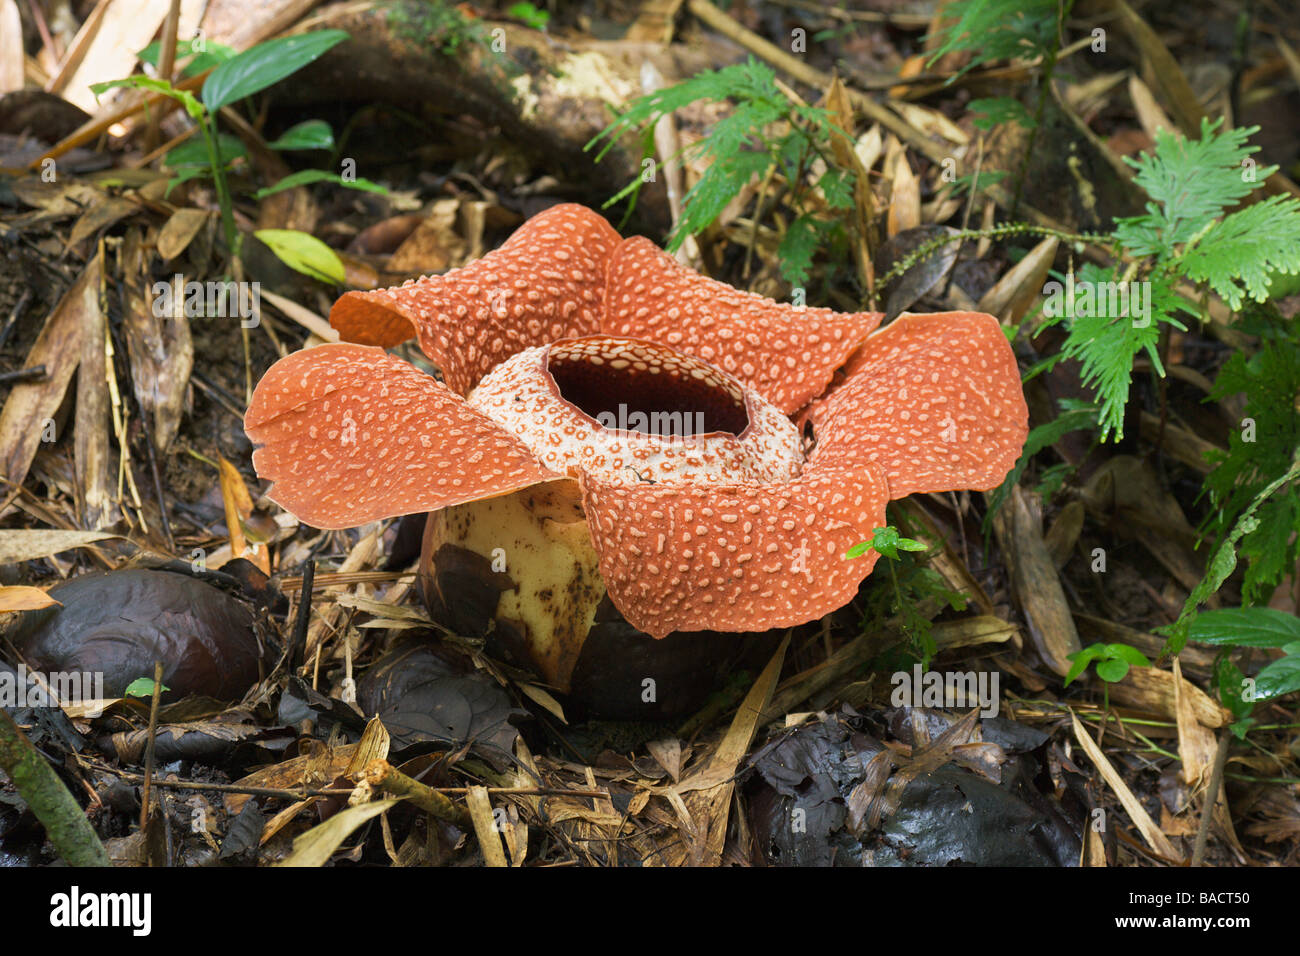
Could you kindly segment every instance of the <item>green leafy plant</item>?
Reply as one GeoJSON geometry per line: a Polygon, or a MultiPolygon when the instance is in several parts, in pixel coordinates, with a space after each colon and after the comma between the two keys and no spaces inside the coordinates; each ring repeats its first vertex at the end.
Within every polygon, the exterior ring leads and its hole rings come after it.
{"type": "Polygon", "coordinates": [[[1142,652],[1132,646],[1121,643],[1094,643],[1068,656],[1072,663],[1063,683],[1067,686],[1080,676],[1090,664],[1095,664],[1095,671],[1098,677],[1108,684],[1121,682],[1127,675],[1131,666],[1149,667],[1152,663],[1142,652]]]}
{"type": "MultiPolygon", "coordinates": [[[[913,652],[927,669],[937,649],[932,634],[932,619],[922,612],[922,605],[932,604],[961,611],[966,605],[965,596],[948,588],[939,574],[915,558],[912,553],[928,552],[924,543],[902,536],[900,530],[890,525],[873,529],[873,537],[850,548],[845,555],[846,559],[854,559],[873,549],[881,556],[889,570],[891,589],[886,603],[878,601],[868,608],[863,624],[895,615],[900,626],[911,642],[913,652]]],[[[877,595],[885,595],[882,589],[877,595]]]]}
{"type": "Polygon", "coordinates": [[[1236,663],[1225,654],[1216,661],[1216,678],[1220,699],[1237,719],[1231,728],[1241,738],[1255,721],[1250,715],[1256,704],[1300,690],[1300,618],[1268,607],[1242,607],[1211,610],[1200,613],[1189,623],[1190,640],[1222,648],[1281,648],[1283,656],[1269,663],[1252,678],[1246,677],[1236,663]]]}
{"type": "MultiPolygon", "coordinates": [[[[589,150],[601,144],[597,159],[602,158],[619,138],[628,133],[640,133],[646,162],[653,163],[653,128],[660,118],[696,101],[730,101],[735,109],[714,124],[706,137],[683,148],[672,160],[697,160],[705,171],[683,199],[682,215],[667,240],[667,250],[675,252],[688,237],[706,229],[749,182],[778,175],[788,190],[788,201],[796,217],[785,228],[778,252],[783,278],[800,287],[808,282],[814,257],[820,249],[845,240],[843,217],[834,214],[854,207],[854,173],[838,168],[830,158],[830,137],[835,130],[828,111],[796,103],[779,88],[772,69],[751,58],[747,63],[704,72],[668,88],[636,98],[623,113],[586,145],[589,150]],[[813,187],[808,186],[809,169],[819,157],[826,166],[813,187]]],[[[633,208],[641,188],[649,179],[644,173],[606,202],[606,207],[627,199],[633,208]]]]}
{"type": "Polygon", "coordinates": [[[1035,111],[1032,116],[1019,100],[1004,95],[971,101],[977,128],[987,130],[998,124],[1012,122],[1030,131],[1016,180],[1012,212],[1018,207],[1030,156],[1040,130],[1060,47],[1061,28],[1069,16],[1075,0],[956,0],[943,6],[940,21],[943,25],[934,37],[939,41],[929,60],[931,65],[948,53],[961,52],[969,55],[967,62],[948,82],[953,81],[972,69],[1003,60],[1038,61],[1040,81],[1037,91],[1035,111]]]}
{"type": "Polygon", "coordinates": [[[550,15],[548,11],[540,9],[530,2],[518,2],[510,6],[506,11],[508,15],[517,19],[536,30],[544,30],[549,23],[550,15]]]}
{"type": "Polygon", "coordinates": [[[1185,646],[1200,605],[1221,588],[1236,568],[1239,542],[1259,529],[1261,523],[1256,513],[1280,490],[1289,489],[1300,476],[1300,447],[1294,451],[1290,467],[1261,490],[1237,516],[1231,529],[1212,551],[1206,574],[1190,593],[1178,618],[1171,624],[1156,630],[1167,638],[1161,655],[1178,655],[1185,646]]]}
{"type": "Polygon", "coordinates": [[[1071,664],[1063,683],[1067,687],[1082,674],[1090,664],[1095,665],[1095,672],[1103,682],[1104,713],[1109,713],[1109,685],[1123,681],[1133,666],[1146,667],[1151,666],[1150,660],[1138,649],[1122,643],[1094,643],[1068,656],[1071,664]]]}
{"type": "MultiPolygon", "coordinates": [[[[1300,393],[1300,318],[1273,322],[1249,315],[1240,327],[1259,336],[1261,347],[1253,356],[1240,351],[1232,355],[1220,371],[1208,400],[1221,401],[1238,393],[1246,395],[1242,421],[1230,431],[1228,452],[1212,452],[1215,469],[1205,478],[1205,485],[1214,506],[1202,524],[1202,530],[1220,541],[1230,532],[1234,520],[1270,483],[1289,469],[1295,449],[1300,447],[1300,416],[1295,399],[1300,393]]],[[[1264,601],[1300,558],[1300,492],[1292,482],[1281,487],[1258,507],[1258,523],[1240,537],[1240,552],[1247,560],[1241,592],[1245,602],[1264,601]]]]}
{"type": "MultiPolygon", "coordinates": [[[[124,690],[124,696],[145,698],[153,696],[155,683],[152,677],[141,677],[132,681],[124,690]]],[[[160,692],[166,692],[171,689],[164,684],[159,685],[160,692]]]]}
{"type": "Polygon", "coordinates": [[[1178,314],[1198,315],[1202,310],[1175,290],[1180,278],[1203,284],[1236,310],[1246,297],[1262,302],[1267,298],[1273,275],[1300,271],[1300,199],[1276,197],[1231,213],[1226,210],[1260,185],[1275,167],[1256,169],[1249,158],[1258,148],[1246,144],[1247,137],[1257,131],[1255,127],[1216,133],[1219,124],[1205,121],[1198,141],[1160,130],[1154,152],[1128,162],[1138,170],[1134,181],[1151,196],[1143,215],[1118,220],[1114,235],[1119,252],[1131,260],[1124,272],[1087,263],[1070,282],[1094,296],[1082,310],[1067,301],[1067,308],[1049,316],[1044,328],[1064,323],[1068,336],[1057,360],[1070,357],[1081,362],[1084,381],[1098,392],[1102,436],[1122,437],[1124,410],[1128,401],[1134,357],[1145,351],[1158,377],[1165,375],[1157,345],[1168,328],[1186,329],[1178,314]],[[1141,312],[1123,298],[1140,294],[1144,302],[1141,312]],[[1092,290],[1119,290],[1103,297],[1092,290]]]}
{"type": "MultiPolygon", "coordinates": [[[[212,68],[197,97],[165,80],[139,75],[92,86],[97,95],[116,87],[132,87],[162,94],[180,102],[200,134],[200,141],[182,144],[168,153],[163,163],[177,173],[170,186],[198,177],[212,177],[221,212],[223,232],[232,256],[239,257],[241,238],[234,221],[233,201],[227,177],[234,165],[247,159],[246,147],[237,138],[218,132],[216,118],[219,110],[262,91],[288,77],[348,38],[346,31],[326,30],[274,39],[237,54],[225,46],[186,41],[177,45],[178,56],[194,56],[181,70],[186,76],[212,68]]],[[[277,150],[333,149],[334,141],[329,125],[320,120],[310,120],[297,125],[266,145],[277,150]]],[[[382,187],[363,179],[343,177],[323,170],[308,170],[292,175],[258,193],[258,197],[308,182],[327,181],[351,188],[383,192],[382,187]]],[[[156,44],[139,51],[140,59],[156,65],[159,50],[156,44]]],[[[341,264],[331,272],[342,273],[341,264]]]]}

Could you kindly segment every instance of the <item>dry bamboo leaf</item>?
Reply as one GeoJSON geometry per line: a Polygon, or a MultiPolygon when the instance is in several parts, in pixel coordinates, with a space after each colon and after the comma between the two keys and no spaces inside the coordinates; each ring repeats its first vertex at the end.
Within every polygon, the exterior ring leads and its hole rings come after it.
{"type": "Polygon", "coordinates": [[[384,799],[345,809],[295,839],[291,855],[275,865],[283,867],[322,867],[348,836],[365,822],[399,803],[397,799],[384,799]]]}
{"type": "Polygon", "coordinates": [[[1126,75],[1124,71],[1116,71],[1108,73],[1102,73],[1082,82],[1065,84],[1064,100],[1069,108],[1087,121],[1091,120],[1097,112],[1105,106],[1112,90],[1124,81],[1126,75]]]}
{"type": "Polygon", "coordinates": [[[93,112],[100,106],[90,88],[92,84],[118,79],[129,74],[135,63],[135,53],[149,43],[167,14],[167,5],[151,0],[114,0],[108,3],[102,3],[95,9],[101,16],[88,18],[74,40],[58,75],[52,80],[49,88],[88,112],[93,112]]]}
{"type": "Polygon", "coordinates": [[[692,786],[696,777],[706,776],[711,780],[725,780],[706,789],[693,792],[686,800],[692,819],[697,822],[699,833],[690,841],[689,860],[692,865],[716,865],[721,859],[734,783],[731,779],[753,740],[761,716],[768,706],[779,676],[790,638],[788,633],[741,704],[723,740],[701,770],[680,782],[672,789],[680,795],[692,786]]]}
{"type": "Polygon", "coordinates": [[[933,137],[947,141],[962,148],[970,142],[970,136],[939,111],[915,103],[895,102],[890,105],[910,125],[933,137]]]}
{"type": "Polygon", "coordinates": [[[1091,738],[1072,710],[1071,717],[1075,739],[1118,798],[1132,821],[1148,844],[1155,852],[1169,860],[1181,861],[1181,857],[1140,803],[1106,756],[1091,738]]]}
{"type": "MultiPolygon", "coordinates": [[[[1176,697],[1178,690],[1172,673],[1155,667],[1132,667],[1122,681],[1110,685],[1109,694],[1115,702],[1142,712],[1170,719],[1176,719],[1178,712],[1176,697]]],[[[1206,727],[1217,728],[1226,724],[1227,716],[1222,708],[1201,689],[1184,680],[1181,690],[1187,707],[1195,714],[1198,722],[1206,727]]]]}
{"type": "Polygon", "coordinates": [[[1062,570],[1072,554],[1082,530],[1086,510],[1081,501],[1075,500],[1069,502],[1057,516],[1044,536],[1044,542],[1058,571],[1062,570]]]}
{"type": "Polygon", "coordinates": [[[160,454],[168,448],[178,431],[194,361],[193,343],[188,319],[181,304],[184,298],[178,289],[173,289],[173,300],[178,314],[160,316],[155,314],[148,296],[137,290],[129,297],[123,320],[134,393],[151,434],[156,453],[160,454]]]}
{"type": "Polygon", "coordinates": [[[73,227],[67,241],[69,246],[74,245],[96,234],[114,223],[139,210],[139,206],[135,203],[118,197],[110,197],[89,208],[77,221],[73,227]]]}
{"type": "Polygon", "coordinates": [[[919,181],[911,170],[905,151],[899,149],[893,169],[893,185],[887,219],[888,236],[892,237],[906,230],[918,227],[921,223],[919,181]]]}
{"type": "Polygon", "coordinates": [[[1154,143],[1157,130],[1163,129],[1177,133],[1177,128],[1168,115],[1157,102],[1149,87],[1137,75],[1131,75],[1128,82],[1129,94],[1139,121],[1143,129],[1154,143]]]}
{"type": "Polygon", "coordinates": [[[629,28],[624,38],[628,42],[639,42],[668,44],[672,40],[674,19],[684,0],[647,0],[641,6],[637,18],[629,28]]]}
{"type": "Polygon", "coordinates": [[[220,486],[230,540],[232,554],[234,558],[244,557],[256,564],[264,573],[270,574],[269,556],[266,548],[259,543],[248,543],[245,536],[243,522],[252,515],[253,502],[243,478],[233,464],[220,455],[218,461],[220,486]]]}
{"type": "Polygon", "coordinates": [[[259,839],[259,845],[264,845],[297,816],[299,812],[315,804],[319,797],[309,797],[303,800],[295,802],[273,816],[264,826],[263,831],[259,839]]]}
{"type": "Polygon", "coordinates": [[[526,682],[521,682],[517,685],[524,694],[544,708],[563,723],[567,725],[567,721],[562,707],[558,701],[544,689],[534,684],[526,682]]]}
{"type": "Polygon", "coordinates": [[[22,25],[18,7],[15,0],[0,0],[0,95],[20,90],[24,87],[24,51],[22,25]]]}
{"type": "Polygon", "coordinates": [[[38,610],[52,606],[61,605],[58,601],[49,596],[47,592],[37,587],[25,586],[0,586],[0,612],[13,612],[29,610],[38,610]]]}
{"type": "Polygon", "coordinates": [[[1011,640],[1019,631],[1019,626],[992,615],[977,615],[977,616],[935,623],[932,628],[932,636],[937,646],[942,649],[949,649],[993,643],[1002,643],[1011,640]]]}
{"type": "Polygon", "coordinates": [[[1186,693],[1186,688],[1192,686],[1182,678],[1179,660],[1174,657],[1172,674],[1173,678],[1176,716],[1179,739],[1179,753],[1182,763],[1182,775],[1184,782],[1194,789],[1204,787],[1208,781],[1209,773],[1214,761],[1217,744],[1216,735],[1200,722],[1190,694],[1186,693]]]}
{"type": "Polygon", "coordinates": [[[288,318],[294,321],[325,342],[339,342],[339,333],[329,325],[328,321],[310,310],[272,292],[262,290],[261,299],[271,304],[288,318]]]}
{"type": "Polygon", "coordinates": [[[1136,44],[1170,105],[1181,130],[1186,136],[1199,136],[1200,119],[1203,115],[1202,108],[1183,71],[1167,47],[1152,28],[1139,16],[1125,0],[1111,0],[1112,7],[1119,13],[1121,21],[1136,44]]]}
{"type": "Polygon", "coordinates": [[[1001,549],[1011,566],[1013,591],[1025,615],[1030,635],[1045,663],[1063,677],[1072,663],[1067,657],[1080,649],[1077,631],[1067,605],[1056,568],[1044,542],[1037,522],[1032,517],[1020,488],[1016,487],[997,514],[994,523],[1001,549]]]}
{"type": "Polygon", "coordinates": [[[1103,867],[1107,866],[1104,845],[1101,833],[1089,826],[1085,829],[1085,837],[1081,853],[1080,867],[1103,867]]]}
{"type": "Polygon", "coordinates": [[[44,558],[106,539],[119,536],[110,533],[67,530],[34,529],[30,530],[0,530],[0,566],[44,558]]]}
{"type": "Polygon", "coordinates": [[[647,748],[651,755],[664,769],[672,778],[676,784],[680,779],[682,752],[680,739],[675,738],[667,738],[662,740],[652,741],[647,744],[647,748]]]}
{"type": "Polygon", "coordinates": [[[508,867],[487,789],[481,786],[475,786],[468,789],[466,801],[486,864],[493,867],[508,867]]]}
{"type": "Polygon", "coordinates": [[[1286,62],[1294,82],[1300,87],[1300,57],[1287,41],[1278,35],[1273,39],[1286,62]]]}
{"type": "MultiPolygon", "coordinates": [[[[240,786],[250,788],[294,789],[308,785],[310,773],[313,779],[332,781],[343,774],[357,748],[357,744],[348,744],[337,747],[323,749],[323,753],[305,753],[259,769],[234,782],[240,786]]],[[[251,795],[244,793],[228,793],[222,802],[228,814],[237,815],[251,795]]]]}
{"type": "Polygon", "coordinates": [[[858,138],[854,147],[854,151],[863,168],[869,171],[873,168],[883,153],[884,147],[881,131],[878,124],[874,124],[858,138]]]}
{"type": "Polygon", "coordinates": [[[854,246],[854,256],[860,279],[867,290],[874,289],[874,271],[872,261],[875,253],[876,241],[874,233],[875,208],[866,168],[860,163],[851,136],[854,125],[853,103],[837,74],[826,94],[826,105],[833,113],[837,127],[845,131],[846,135],[833,134],[831,144],[834,157],[839,167],[855,171],[854,188],[857,242],[854,246]]]}
{"type": "Polygon", "coordinates": [[[82,491],[82,524],[86,529],[99,530],[115,521],[118,516],[112,497],[114,462],[110,460],[109,440],[111,399],[108,378],[108,334],[106,317],[99,307],[82,309],[81,356],[77,375],[76,404],[74,436],[74,459],[78,483],[82,491]]]}
{"type": "Polygon", "coordinates": [[[370,719],[344,772],[344,776],[355,777],[373,760],[387,760],[391,739],[389,733],[378,716],[370,719]]]}
{"type": "Polygon", "coordinates": [[[0,414],[0,447],[7,448],[0,463],[11,494],[23,483],[42,441],[53,442],[57,439],[53,417],[61,403],[81,356],[84,330],[87,324],[85,312],[99,312],[98,294],[101,274],[101,258],[97,254],[87,266],[78,280],[56,305],[28,354],[25,367],[45,366],[47,373],[45,380],[20,383],[13,386],[0,414]]]}
{"type": "Polygon", "coordinates": [[[165,263],[184,252],[210,217],[208,210],[188,208],[177,209],[169,218],[160,231],[156,243],[156,248],[159,256],[165,263]]]}
{"type": "Polygon", "coordinates": [[[977,310],[994,315],[1011,324],[1018,323],[1041,294],[1060,241],[1052,236],[1039,242],[978,301],[977,310]]]}

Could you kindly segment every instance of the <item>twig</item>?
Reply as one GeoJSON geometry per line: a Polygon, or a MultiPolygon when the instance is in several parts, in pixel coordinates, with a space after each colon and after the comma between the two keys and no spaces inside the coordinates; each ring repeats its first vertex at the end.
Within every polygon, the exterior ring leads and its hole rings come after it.
{"type": "MultiPolygon", "coordinates": [[[[177,0],[170,0],[169,10],[164,22],[159,50],[158,71],[159,78],[168,82],[172,81],[175,65],[175,58],[181,2],[177,0]]],[[[151,112],[145,138],[145,151],[150,152],[156,144],[161,118],[158,112],[151,112]]]]}
{"type": "Polygon", "coordinates": [[[1230,731],[1225,728],[1220,734],[1209,785],[1205,794],[1205,801],[1190,863],[1194,867],[1202,866],[1207,846],[1210,825],[1223,781],[1227,758],[1232,736],[1230,731]]]}
{"type": "MultiPolygon", "coordinates": [[[[308,586],[318,589],[361,583],[381,583],[412,578],[416,576],[416,571],[397,572],[383,571],[363,572],[327,572],[315,574],[308,586]]],[[[281,579],[279,589],[284,592],[303,590],[306,574],[299,576],[289,576],[281,579]]]]}
{"type": "Polygon", "coordinates": [[[4,326],[0,331],[0,348],[7,340],[18,318],[32,297],[32,290],[30,286],[23,290],[10,313],[4,326]]]}
{"type": "Polygon", "coordinates": [[[378,759],[369,762],[360,777],[372,787],[411,802],[438,818],[454,824],[467,831],[472,821],[468,810],[455,804],[443,794],[409,777],[392,767],[386,760],[378,759]]]}
{"type": "Polygon", "coordinates": [[[312,598],[313,581],[315,573],[315,559],[308,561],[304,567],[301,584],[301,591],[294,629],[288,656],[288,666],[292,669],[297,663],[296,658],[306,641],[308,625],[310,618],[312,598]]]}
{"type": "Polygon", "coordinates": [[[143,782],[140,826],[143,832],[147,822],[150,802],[150,791],[154,767],[158,711],[162,688],[163,666],[161,660],[156,660],[154,670],[154,678],[146,745],[144,782],[143,782]]]}
{"type": "Polygon", "coordinates": [[[43,379],[48,374],[44,364],[30,368],[0,373],[0,384],[16,384],[43,379]]]}
{"type": "Polygon", "coordinates": [[[1027,234],[1051,236],[1068,243],[1077,242],[1108,244],[1113,242],[1113,236],[1103,233],[1073,233],[1052,227],[1035,225],[1027,223],[1009,223],[985,229],[962,229],[924,243],[898,262],[883,276],[877,279],[877,286],[882,287],[900,276],[920,260],[927,258],[939,249],[948,244],[972,238],[999,238],[1027,234]]]}
{"type": "MultiPolygon", "coordinates": [[[[154,779],[151,786],[159,789],[188,790],[277,798],[296,801],[308,797],[348,797],[355,791],[347,788],[280,788],[186,780],[154,779]]],[[[489,794],[528,796],[568,796],[582,798],[607,795],[605,791],[592,791],[588,789],[531,787],[527,788],[511,787],[487,787],[489,794]]],[[[95,762],[88,764],[105,772],[109,772],[128,782],[143,782],[143,775],[129,772],[95,762]]],[[[469,791],[469,787],[429,787],[440,794],[463,795],[469,791]]]]}

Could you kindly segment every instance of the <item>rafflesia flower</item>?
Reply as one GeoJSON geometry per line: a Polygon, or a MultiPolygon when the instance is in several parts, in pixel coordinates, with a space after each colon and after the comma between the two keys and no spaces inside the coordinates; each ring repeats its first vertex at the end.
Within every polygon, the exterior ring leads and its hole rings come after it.
{"type": "Polygon", "coordinates": [[[875,552],[847,561],[845,553],[885,523],[886,502],[912,493],[996,487],[1014,464],[1027,434],[1027,413],[1014,356],[995,318],[969,312],[903,316],[879,331],[880,315],[788,306],[737,290],[689,271],[644,239],[621,240],[603,218],[579,205],[559,205],[531,219],[500,249],[461,269],[382,291],[346,293],[329,318],[348,343],[307,349],[277,361],[258,385],[245,420],[259,475],[273,482],[269,496],[311,526],[337,529],[403,514],[430,511],[425,557],[447,542],[491,556],[512,583],[500,597],[542,675],[564,690],[604,593],[628,622],[656,639],[678,631],[750,632],[807,622],[847,604],[873,566],[875,552]],[[383,351],[413,336],[444,376],[442,382],[383,351]],[[789,417],[799,411],[811,439],[789,417]]]}

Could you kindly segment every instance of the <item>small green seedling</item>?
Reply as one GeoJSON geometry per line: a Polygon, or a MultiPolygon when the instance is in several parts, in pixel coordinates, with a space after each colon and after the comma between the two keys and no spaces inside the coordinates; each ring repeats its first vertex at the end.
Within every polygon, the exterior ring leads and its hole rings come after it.
{"type": "Polygon", "coordinates": [[[888,569],[894,598],[889,609],[877,608],[877,614],[890,613],[898,615],[898,623],[911,640],[914,650],[926,669],[938,649],[932,636],[932,621],[918,609],[920,604],[934,600],[958,610],[965,608],[965,597],[948,589],[938,574],[902,552],[925,552],[929,550],[924,543],[902,536],[897,528],[888,525],[873,529],[873,538],[853,546],[845,554],[846,559],[856,558],[871,550],[888,559],[885,563],[888,569]]]}
{"type": "Polygon", "coordinates": [[[923,543],[902,536],[897,529],[891,526],[875,527],[873,538],[855,545],[846,552],[846,558],[855,558],[873,549],[883,556],[896,560],[899,556],[898,551],[924,551],[928,549],[923,543]]]}
{"type": "Polygon", "coordinates": [[[1108,684],[1121,682],[1132,666],[1148,667],[1152,664],[1143,653],[1135,648],[1121,643],[1095,643],[1068,656],[1072,663],[1064,682],[1067,686],[1080,676],[1092,662],[1097,661],[1095,668],[1098,677],[1108,684]]]}
{"type": "MultiPolygon", "coordinates": [[[[141,677],[132,681],[126,688],[124,692],[125,696],[144,698],[152,697],[154,692],[154,682],[153,678],[145,677],[141,677]]],[[[164,684],[160,684],[160,693],[166,692],[171,689],[164,684]]]]}

